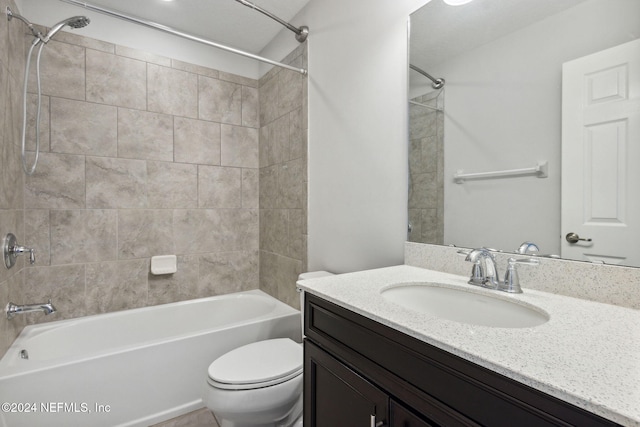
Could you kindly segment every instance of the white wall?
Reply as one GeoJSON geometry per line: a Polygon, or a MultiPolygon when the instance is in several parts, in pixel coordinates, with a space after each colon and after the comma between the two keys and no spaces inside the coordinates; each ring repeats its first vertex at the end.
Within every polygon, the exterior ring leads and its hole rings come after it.
{"type": "MultiPolygon", "coordinates": [[[[312,0],[293,23],[309,25],[309,193],[308,244],[309,270],[322,269],[339,273],[403,263],[403,244],[406,240],[407,230],[407,21],[410,13],[428,1],[422,0],[389,1],[385,0],[312,0]]],[[[274,47],[261,53],[277,57],[274,47]]],[[[290,36],[285,34],[285,46],[290,36]]],[[[275,46],[283,46],[276,40],[275,46]]]]}
{"type": "Polygon", "coordinates": [[[559,253],[561,235],[565,232],[560,227],[561,63],[639,37],[640,23],[640,2],[633,0],[620,1],[592,0],[433,68],[433,73],[446,77],[445,100],[445,243],[476,247],[487,246],[513,251],[524,240],[534,240],[544,253],[559,253]],[[538,160],[549,160],[549,178],[516,178],[475,181],[460,185],[453,183],[452,176],[459,168],[468,173],[535,166],[538,160]]]}

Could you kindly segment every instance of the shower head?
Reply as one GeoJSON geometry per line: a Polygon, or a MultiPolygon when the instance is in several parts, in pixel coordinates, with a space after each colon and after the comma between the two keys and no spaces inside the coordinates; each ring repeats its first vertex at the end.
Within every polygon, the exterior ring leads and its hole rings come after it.
{"type": "Polygon", "coordinates": [[[90,23],[90,19],[84,16],[75,16],[64,20],[58,23],[52,27],[49,31],[41,40],[45,43],[49,42],[52,37],[64,27],[68,26],[74,29],[82,28],[86,26],[90,23]]]}
{"type": "Polygon", "coordinates": [[[37,31],[32,23],[24,17],[20,15],[15,13],[11,10],[9,6],[7,6],[6,9],[7,20],[10,21],[14,18],[15,18],[21,21],[28,26],[33,35],[39,39],[43,36],[42,35],[39,31],[37,31]]]}

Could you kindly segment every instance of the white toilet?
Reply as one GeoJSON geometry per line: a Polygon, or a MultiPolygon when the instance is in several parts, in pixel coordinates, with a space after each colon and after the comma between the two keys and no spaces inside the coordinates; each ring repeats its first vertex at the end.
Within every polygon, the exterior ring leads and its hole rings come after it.
{"type": "MultiPolygon", "coordinates": [[[[204,397],[204,403],[213,413],[221,427],[302,427],[303,351],[302,345],[288,338],[278,338],[251,343],[232,350],[212,362],[208,369],[208,382],[204,397]]],[[[312,272],[299,275],[299,280],[333,275],[327,272],[312,272]]]]}
{"type": "Polygon", "coordinates": [[[292,427],[302,414],[303,360],[302,345],[288,338],[281,338],[256,342],[239,347],[216,359],[208,368],[208,386],[204,398],[206,406],[213,412],[221,427],[292,427]]]}

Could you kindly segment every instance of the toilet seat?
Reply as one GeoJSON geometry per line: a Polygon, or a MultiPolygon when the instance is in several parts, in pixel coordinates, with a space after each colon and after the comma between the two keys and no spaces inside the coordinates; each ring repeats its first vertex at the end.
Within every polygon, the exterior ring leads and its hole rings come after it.
{"type": "Polygon", "coordinates": [[[301,345],[288,338],[280,338],[251,343],[235,349],[223,355],[214,361],[208,368],[208,383],[212,386],[220,389],[233,390],[248,390],[266,387],[282,383],[302,374],[303,368],[303,351],[301,345]]]}

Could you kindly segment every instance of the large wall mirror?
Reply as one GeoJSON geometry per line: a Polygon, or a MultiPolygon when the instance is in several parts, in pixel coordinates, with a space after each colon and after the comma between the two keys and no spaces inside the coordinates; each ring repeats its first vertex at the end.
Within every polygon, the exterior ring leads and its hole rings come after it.
{"type": "Polygon", "coordinates": [[[609,264],[640,266],[640,0],[475,0],[461,6],[450,6],[442,0],[432,0],[410,16],[409,161],[409,241],[469,247],[488,247],[514,253],[523,242],[535,242],[541,254],[609,264]],[[432,83],[443,78],[444,86],[432,83]]]}

